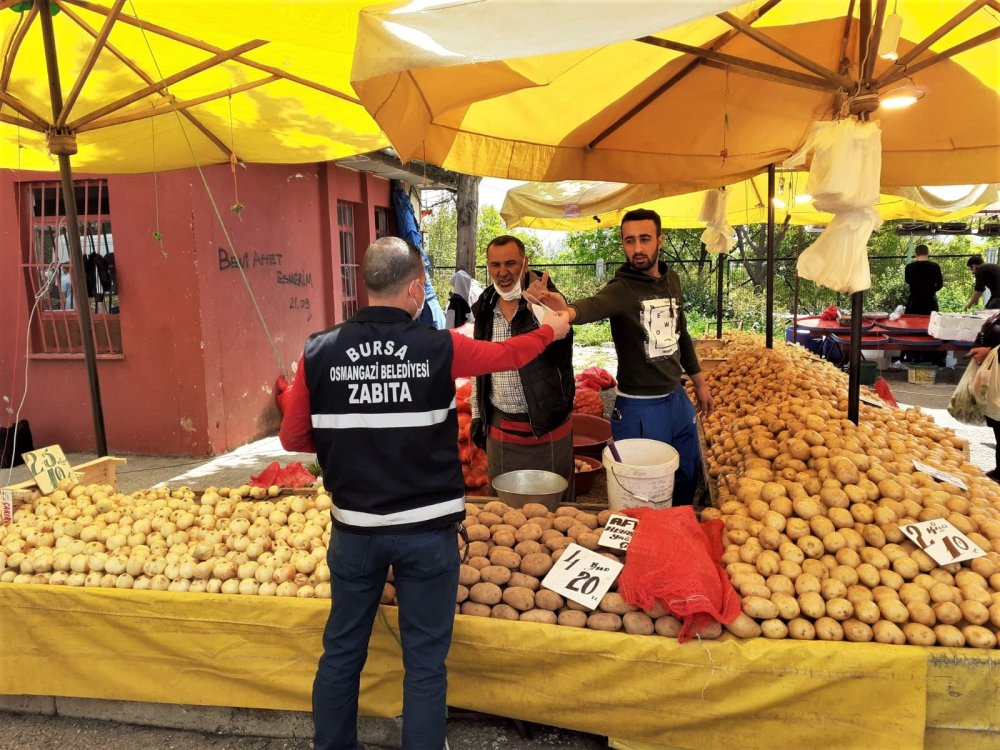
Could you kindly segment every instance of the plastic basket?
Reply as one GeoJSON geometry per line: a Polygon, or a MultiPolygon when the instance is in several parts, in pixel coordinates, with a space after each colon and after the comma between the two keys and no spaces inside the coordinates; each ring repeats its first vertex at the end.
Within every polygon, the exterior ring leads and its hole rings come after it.
{"type": "Polygon", "coordinates": [[[929,364],[914,363],[907,365],[908,374],[907,375],[907,382],[914,384],[934,384],[936,381],[937,365],[929,364]]]}

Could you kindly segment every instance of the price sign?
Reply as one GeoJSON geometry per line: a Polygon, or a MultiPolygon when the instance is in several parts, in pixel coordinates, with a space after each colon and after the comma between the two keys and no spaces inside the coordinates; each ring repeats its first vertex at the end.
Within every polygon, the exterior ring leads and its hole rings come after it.
{"type": "Polygon", "coordinates": [[[12,491],[8,489],[0,490],[0,522],[3,525],[9,525],[13,519],[13,495],[12,491]]]}
{"type": "Polygon", "coordinates": [[[880,400],[866,396],[860,394],[859,399],[860,401],[869,405],[874,406],[880,408],[885,408],[885,404],[880,401],[880,400]]]}
{"type": "Polygon", "coordinates": [[[637,519],[623,514],[613,514],[608,519],[603,532],[598,541],[599,545],[626,551],[629,545],[637,524],[637,519]]]}
{"type": "Polygon", "coordinates": [[[23,457],[39,488],[43,494],[49,494],[56,489],[59,481],[68,478],[73,479],[75,476],[61,448],[57,445],[53,445],[30,452],[24,452],[23,457]]]}
{"type": "Polygon", "coordinates": [[[542,581],[541,585],[560,594],[566,598],[592,609],[596,608],[623,568],[623,564],[574,543],[570,544],[542,581]]]}
{"type": "Polygon", "coordinates": [[[948,521],[943,519],[934,520],[910,524],[900,527],[901,531],[939,564],[942,565],[969,560],[986,555],[984,551],[948,521]]]}
{"type": "Polygon", "coordinates": [[[930,475],[939,481],[953,484],[964,490],[968,490],[968,486],[965,481],[954,475],[948,473],[917,460],[913,460],[913,465],[915,469],[922,472],[930,475]]]}

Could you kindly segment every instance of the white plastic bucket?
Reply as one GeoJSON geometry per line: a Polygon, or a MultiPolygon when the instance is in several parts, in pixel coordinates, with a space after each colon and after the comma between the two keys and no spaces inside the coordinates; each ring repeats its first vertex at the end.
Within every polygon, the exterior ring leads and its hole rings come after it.
{"type": "Polygon", "coordinates": [[[666,508],[671,506],[675,474],[679,466],[679,453],[667,443],[648,439],[637,438],[614,441],[621,458],[620,463],[615,460],[608,447],[604,449],[602,456],[607,476],[608,506],[612,511],[632,507],[666,508]]]}

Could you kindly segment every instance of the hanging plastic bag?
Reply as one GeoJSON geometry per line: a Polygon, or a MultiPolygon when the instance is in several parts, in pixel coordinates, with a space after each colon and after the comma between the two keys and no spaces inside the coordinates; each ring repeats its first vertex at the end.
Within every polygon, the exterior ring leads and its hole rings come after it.
{"type": "Polygon", "coordinates": [[[974,392],[973,385],[980,367],[976,362],[971,361],[959,382],[951,398],[948,408],[948,413],[959,422],[977,426],[981,426],[985,424],[982,408],[978,402],[974,392]]]}
{"type": "Polygon", "coordinates": [[[706,251],[718,254],[727,254],[735,244],[735,233],[732,227],[728,224],[726,214],[728,195],[724,190],[715,189],[706,191],[706,196],[698,220],[707,222],[707,227],[702,234],[700,239],[705,246],[706,251]]]}
{"type": "Polygon", "coordinates": [[[980,366],[974,378],[972,388],[973,394],[982,410],[983,415],[992,419],[1000,420],[1000,361],[998,361],[998,347],[993,347],[980,366]]]}

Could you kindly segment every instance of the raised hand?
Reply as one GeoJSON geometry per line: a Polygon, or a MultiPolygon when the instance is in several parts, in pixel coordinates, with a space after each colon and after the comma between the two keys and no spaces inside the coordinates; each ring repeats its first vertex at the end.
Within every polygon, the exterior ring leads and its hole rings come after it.
{"type": "Polygon", "coordinates": [[[554,340],[560,340],[566,337],[570,329],[569,315],[565,312],[560,312],[548,311],[542,321],[542,325],[548,325],[554,330],[554,340]]]}

